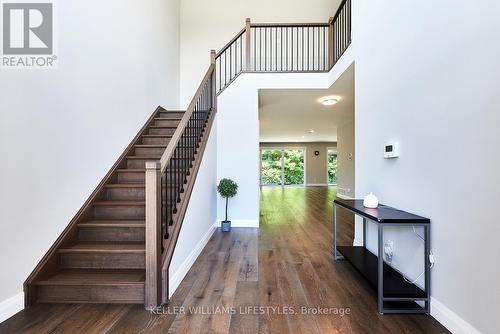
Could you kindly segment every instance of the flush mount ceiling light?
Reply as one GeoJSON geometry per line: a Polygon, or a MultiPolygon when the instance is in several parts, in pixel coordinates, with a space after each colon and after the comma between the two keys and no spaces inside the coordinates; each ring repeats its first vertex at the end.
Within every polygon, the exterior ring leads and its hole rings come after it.
{"type": "Polygon", "coordinates": [[[311,129],[311,130],[308,131],[309,134],[313,134],[315,131],[311,129]]]}
{"type": "Polygon", "coordinates": [[[326,106],[334,105],[334,104],[338,103],[339,99],[339,97],[335,96],[326,96],[321,98],[320,97],[319,102],[322,104],[326,106]]]}

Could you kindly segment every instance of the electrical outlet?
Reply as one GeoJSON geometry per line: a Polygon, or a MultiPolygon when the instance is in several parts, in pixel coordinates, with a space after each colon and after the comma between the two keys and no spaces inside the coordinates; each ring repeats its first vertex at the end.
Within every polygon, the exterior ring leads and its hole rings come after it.
{"type": "Polygon", "coordinates": [[[384,253],[387,261],[391,262],[394,254],[394,244],[392,240],[388,240],[384,242],[384,253]]]}

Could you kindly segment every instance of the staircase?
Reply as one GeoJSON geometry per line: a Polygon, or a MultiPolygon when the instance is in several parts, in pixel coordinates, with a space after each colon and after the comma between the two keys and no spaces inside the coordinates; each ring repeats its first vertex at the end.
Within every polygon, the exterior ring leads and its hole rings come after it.
{"type": "Polygon", "coordinates": [[[32,303],[144,303],[145,277],[145,161],[159,161],[182,118],[184,111],[167,111],[159,108],[141,131],[107,178],[106,182],[101,186],[72,230],[57,248],[54,256],[59,259],[49,268],[40,268],[40,279],[35,281],[30,287],[28,297],[32,303]]]}
{"type": "Polygon", "coordinates": [[[334,66],[351,42],[351,0],[344,0],[335,15],[326,23],[288,24],[252,24],[247,18],[246,25],[219,53],[211,52],[211,64],[186,111],[169,111],[158,107],[124,152],[24,283],[26,307],[38,303],[120,303],[143,304],[150,310],[169,301],[168,272],[189,200],[216,112],[216,97],[243,72],[326,72],[334,66]]]}
{"type": "Polygon", "coordinates": [[[168,301],[168,271],[190,197],[215,115],[215,78],[214,74],[215,51],[211,52],[211,64],[186,111],[168,111],[160,107],[154,112],[117,161],[34,270],[24,284],[26,307],[38,303],[115,303],[144,304],[146,308],[152,309],[168,301]]]}

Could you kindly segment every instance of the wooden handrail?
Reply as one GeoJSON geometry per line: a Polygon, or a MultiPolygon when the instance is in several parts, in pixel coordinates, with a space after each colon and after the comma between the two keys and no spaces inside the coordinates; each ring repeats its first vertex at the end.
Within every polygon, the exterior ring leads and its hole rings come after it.
{"type": "Polygon", "coordinates": [[[247,28],[244,28],[241,30],[223,47],[220,51],[216,53],[216,58],[219,58],[221,54],[223,54],[239,37],[245,33],[246,29],[247,28]]]}
{"type": "Polygon", "coordinates": [[[343,0],[340,4],[332,20],[332,22],[335,21],[340,14],[342,10],[346,4],[347,0],[343,0]]]}
{"type": "Polygon", "coordinates": [[[322,22],[318,23],[251,23],[251,27],[327,27],[329,23],[325,23],[322,22]]]}
{"type": "Polygon", "coordinates": [[[215,65],[216,64],[212,63],[206,73],[202,81],[181,120],[173,135],[166,148],[160,160],[161,168],[161,173],[164,174],[167,167],[171,157],[192,115],[195,106],[207,81],[208,81],[214,71],[215,65]]]}
{"type": "Polygon", "coordinates": [[[174,227],[174,233],[169,235],[169,226],[173,224],[174,214],[184,215],[177,205],[186,206],[189,198],[182,202],[183,194],[186,189],[185,184],[190,185],[187,178],[190,174],[193,167],[192,162],[203,139],[203,132],[207,122],[214,117],[215,101],[215,93],[213,84],[215,64],[215,50],[211,50],[211,63],[203,79],[159,161],[146,162],[145,188],[146,216],[146,257],[145,307],[150,310],[154,309],[161,304],[163,297],[168,291],[168,272],[164,268],[167,253],[166,251],[175,245],[182,222],[183,215],[174,227]],[[167,184],[167,178],[173,183],[167,184]]]}

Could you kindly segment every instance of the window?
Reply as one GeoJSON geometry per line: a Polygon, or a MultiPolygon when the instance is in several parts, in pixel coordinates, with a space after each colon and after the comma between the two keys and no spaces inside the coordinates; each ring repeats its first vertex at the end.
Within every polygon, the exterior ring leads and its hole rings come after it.
{"type": "Polygon", "coordinates": [[[283,151],[284,181],[284,185],[304,185],[304,150],[300,149],[286,149],[283,151]]]}
{"type": "Polygon", "coordinates": [[[331,185],[337,185],[337,151],[338,150],[329,148],[327,151],[327,170],[328,184],[331,185]]]}
{"type": "Polygon", "coordinates": [[[282,161],[281,163],[282,155],[282,151],[277,149],[266,149],[262,150],[261,157],[261,185],[282,185],[282,161]]]}
{"type": "Polygon", "coordinates": [[[261,185],[305,185],[305,149],[287,148],[270,148],[270,149],[261,149],[261,185]]]}

